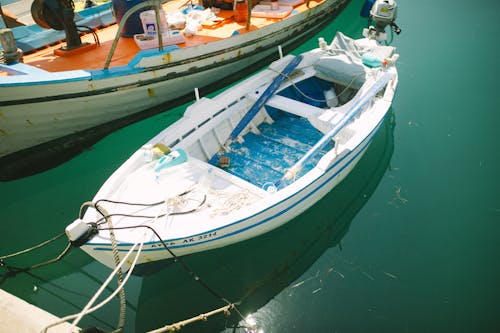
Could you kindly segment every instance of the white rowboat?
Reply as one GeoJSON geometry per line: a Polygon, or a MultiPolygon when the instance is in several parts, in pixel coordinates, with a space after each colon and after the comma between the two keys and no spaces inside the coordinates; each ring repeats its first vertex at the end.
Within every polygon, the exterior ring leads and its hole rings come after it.
{"type": "Polygon", "coordinates": [[[80,247],[97,260],[110,267],[115,267],[112,248],[115,242],[118,255],[122,258],[135,243],[145,243],[138,261],[139,266],[158,261],[222,247],[261,235],[286,223],[313,205],[345,178],[358,162],[376,134],[391,106],[397,84],[395,47],[383,46],[371,37],[353,40],[338,32],[330,46],[320,37],[320,47],[297,56],[289,55],[273,63],[265,70],[228,89],[214,98],[201,98],[186,109],[183,117],[157,135],[128,159],[104,184],[83,216],[66,228],[71,241],[84,244],[80,247]],[[170,147],[171,152],[164,156],[165,146],[170,147]],[[381,59],[378,64],[373,65],[373,59],[381,59]]]}

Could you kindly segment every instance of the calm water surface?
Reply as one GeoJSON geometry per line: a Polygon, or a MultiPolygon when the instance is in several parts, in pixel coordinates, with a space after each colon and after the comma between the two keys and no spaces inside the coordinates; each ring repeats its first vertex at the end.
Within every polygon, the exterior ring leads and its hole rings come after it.
{"type": "MultiPolygon", "coordinates": [[[[404,32],[393,42],[401,55],[399,62],[400,82],[390,117],[360,164],[346,180],[315,207],[284,227],[262,237],[219,250],[186,258],[186,263],[210,285],[226,298],[236,301],[242,299],[241,312],[254,318],[262,332],[500,332],[499,306],[500,292],[500,197],[498,133],[500,96],[498,89],[500,43],[496,42],[500,33],[500,1],[484,0],[472,3],[463,1],[400,0],[398,22],[404,32]]],[[[0,184],[0,254],[10,253],[33,245],[61,232],[77,215],[81,203],[92,198],[100,185],[135,149],[182,114],[180,107],[115,132],[73,159],[53,169],[31,177],[0,184]]],[[[127,332],[141,332],[208,311],[223,304],[196,283],[177,265],[171,265],[158,273],[145,277],[134,277],[127,285],[127,332]]],[[[61,263],[10,278],[0,270],[0,287],[59,316],[79,312],[110,272],[79,250],[74,250],[61,263]]],[[[337,29],[357,38],[366,21],[358,16],[363,1],[354,0],[338,18],[318,35],[330,39],[337,29]]],[[[81,327],[96,326],[109,330],[118,322],[118,302],[114,301],[82,322],[81,327]]],[[[54,257],[65,246],[65,239],[35,254],[17,258],[8,263],[21,267],[54,257]]],[[[226,321],[222,316],[188,328],[194,332],[219,332],[239,319],[235,315],[226,321]]],[[[294,52],[298,53],[316,46],[316,37],[294,52]]]]}

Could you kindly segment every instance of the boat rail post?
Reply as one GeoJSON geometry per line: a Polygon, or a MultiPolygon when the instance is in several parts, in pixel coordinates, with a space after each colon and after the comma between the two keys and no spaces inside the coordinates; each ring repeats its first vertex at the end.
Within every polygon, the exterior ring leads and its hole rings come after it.
{"type": "Polygon", "coordinates": [[[252,3],[252,1],[250,0],[244,0],[247,4],[247,15],[246,26],[246,30],[248,30],[250,29],[251,21],[252,3]]]}
{"type": "Polygon", "coordinates": [[[109,69],[109,66],[117,45],[123,29],[126,22],[130,17],[134,13],[143,8],[150,7],[154,7],[156,14],[156,18],[157,22],[160,51],[163,50],[163,45],[161,35],[159,11],[161,0],[149,0],[138,4],[134,6],[125,12],[119,24],[118,29],[109,52],[105,63],[103,69],[105,70],[109,69]]]}
{"type": "MultiPolygon", "coordinates": [[[[157,27],[157,31],[158,43],[159,51],[163,51],[163,45],[162,34],[163,34],[161,25],[160,12],[160,0],[153,0],[155,4],[154,6],[156,21],[157,27]]],[[[168,24],[166,24],[167,28],[168,29],[168,24]]],[[[168,35],[168,30],[167,32],[168,35]]]]}
{"type": "Polygon", "coordinates": [[[199,91],[198,87],[195,87],[194,89],[196,101],[199,101],[200,99],[199,91]]]}

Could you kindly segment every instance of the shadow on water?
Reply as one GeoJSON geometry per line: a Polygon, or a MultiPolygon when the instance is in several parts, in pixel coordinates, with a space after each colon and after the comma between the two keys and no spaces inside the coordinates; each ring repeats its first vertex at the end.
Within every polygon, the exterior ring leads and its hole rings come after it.
{"type": "MultiPolygon", "coordinates": [[[[367,201],[375,190],[388,167],[393,151],[393,140],[394,118],[391,110],[371,145],[359,163],[346,179],[312,208],[285,225],[262,236],[223,248],[189,256],[182,259],[205,283],[231,302],[242,301],[238,308],[243,315],[254,312],[265,304],[304,273],[328,248],[341,245],[342,238],[348,231],[354,217],[367,201]]],[[[205,313],[225,305],[221,300],[215,297],[189,276],[179,265],[171,264],[156,273],[143,277],[135,321],[135,332],[142,332],[167,325],[205,313]]],[[[220,331],[237,323],[241,319],[233,310],[229,319],[220,314],[182,329],[187,332],[205,332],[220,331]]]]}

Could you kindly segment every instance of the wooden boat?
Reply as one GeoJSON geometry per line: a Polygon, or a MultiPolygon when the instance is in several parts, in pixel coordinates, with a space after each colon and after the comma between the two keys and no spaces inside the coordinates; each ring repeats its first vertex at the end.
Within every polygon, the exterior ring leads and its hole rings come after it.
{"type": "Polygon", "coordinates": [[[272,63],[267,69],[252,76],[213,98],[201,98],[187,108],[182,118],[157,135],[131,156],[101,187],[84,215],[67,227],[68,238],[97,260],[114,268],[113,246],[121,258],[131,249],[137,253],[137,265],[222,247],[261,235],[282,225],[303,212],[324,196],[346,177],[363,155],[382,123],[391,105],[397,84],[395,47],[381,45],[375,38],[353,40],[338,32],[330,46],[320,37],[320,47],[297,56],[289,55],[272,63]],[[138,254],[137,245],[142,243],[143,250],[138,254]]]}
{"type": "MultiPolygon", "coordinates": [[[[296,45],[329,22],[349,0],[319,0],[297,1],[292,13],[281,18],[251,17],[243,22],[237,22],[234,10],[219,9],[212,11],[200,8],[186,7],[185,0],[173,0],[160,5],[160,0],[150,0],[138,3],[121,17],[120,25],[109,24],[109,5],[86,14],[84,23],[93,26],[104,25],[82,36],[76,30],[60,26],[52,16],[45,17],[45,3],[60,0],[36,0],[39,6],[32,10],[39,23],[48,27],[63,28],[66,34],[66,43],[35,50],[31,48],[41,47],[33,39],[41,36],[40,27],[24,27],[14,28],[14,34],[24,38],[20,43],[26,54],[19,60],[20,52],[12,41],[12,35],[2,31],[2,45],[5,50],[5,59],[10,53],[9,64],[0,64],[0,157],[109,123],[179,98],[193,91],[195,87],[206,87],[223,78],[241,73],[243,69],[260,64],[267,57],[274,56],[278,45],[288,48],[296,45]],[[158,14],[155,24],[164,28],[152,32],[131,34],[132,38],[126,38],[121,35],[127,30],[128,17],[133,15],[133,11],[140,11],[152,7],[158,14]],[[180,9],[205,13],[195,32],[192,27],[187,34],[187,26],[179,30],[170,29],[164,21],[165,14],[181,13],[180,9]]],[[[56,37],[61,39],[60,33],[42,37],[50,44],[56,37]]]]}

